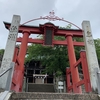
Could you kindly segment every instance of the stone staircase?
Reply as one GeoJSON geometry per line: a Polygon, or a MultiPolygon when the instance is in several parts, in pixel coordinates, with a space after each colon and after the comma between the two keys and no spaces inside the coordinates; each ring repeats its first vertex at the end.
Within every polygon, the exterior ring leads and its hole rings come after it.
{"type": "Polygon", "coordinates": [[[75,94],[61,93],[47,93],[43,92],[45,93],[41,92],[29,92],[25,93],[26,92],[22,93],[13,93],[10,98],[9,100],[100,100],[97,94],[75,94]]]}
{"type": "Polygon", "coordinates": [[[28,86],[28,92],[52,92],[50,93],[54,92],[53,93],[55,92],[54,88],[54,84],[39,84],[29,83],[28,86]]]}
{"type": "MultiPolygon", "coordinates": [[[[38,84],[38,85],[34,84],[34,87],[33,86],[31,83],[29,86],[29,91],[33,91],[33,90],[34,89],[34,91],[37,91],[35,89],[37,86],[41,92],[25,92],[17,93],[12,93],[9,99],[1,99],[4,100],[100,100],[99,96],[97,95],[99,94],[96,94],[90,93],[91,94],[87,93],[80,94],[68,93],[53,93],[54,91],[55,90],[51,89],[52,90],[50,93],[50,89],[48,92],[48,88],[47,89],[48,85],[47,87],[45,86],[42,85],[44,84],[38,84]],[[45,87],[46,87],[45,90],[44,87],[45,87]],[[47,91],[45,92],[43,92],[43,91],[47,91]],[[41,85],[41,87],[39,86],[40,85],[41,85]],[[40,88],[42,87],[43,87],[44,88],[40,88]]],[[[5,90],[1,89],[0,89],[1,91],[0,90],[1,93],[5,90]]],[[[50,86],[48,87],[52,86],[51,84],[47,84],[50,86]]]]}

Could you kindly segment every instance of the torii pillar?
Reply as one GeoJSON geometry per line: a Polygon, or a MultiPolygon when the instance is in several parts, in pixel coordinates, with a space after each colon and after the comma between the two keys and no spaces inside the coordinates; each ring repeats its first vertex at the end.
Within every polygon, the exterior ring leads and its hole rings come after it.
{"type": "Polygon", "coordinates": [[[14,79],[16,76],[15,82],[15,86],[12,82],[12,85],[11,90],[15,90],[17,92],[21,92],[22,90],[23,81],[24,77],[24,63],[25,57],[27,50],[28,39],[30,34],[30,32],[25,30],[25,32],[23,29],[23,36],[22,41],[20,47],[20,49],[19,53],[18,58],[20,62],[19,66],[16,66],[16,71],[14,73],[14,77],[13,75],[14,79]]]}
{"type": "Polygon", "coordinates": [[[72,37],[74,36],[71,34],[66,34],[67,43],[68,49],[68,54],[70,66],[70,68],[72,76],[73,92],[76,93],[82,93],[81,87],[79,86],[78,88],[76,85],[77,81],[78,83],[80,79],[79,78],[78,68],[76,67],[75,69],[74,64],[76,63],[76,59],[75,54],[73,42],[72,37]]]}

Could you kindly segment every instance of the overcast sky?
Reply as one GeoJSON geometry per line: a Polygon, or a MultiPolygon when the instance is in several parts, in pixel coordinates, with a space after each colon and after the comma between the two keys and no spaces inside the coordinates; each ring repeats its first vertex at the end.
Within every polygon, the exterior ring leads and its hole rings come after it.
{"type": "MultiPolygon", "coordinates": [[[[3,21],[10,22],[11,22],[13,14],[14,15],[20,15],[21,17],[21,24],[29,20],[40,17],[40,16],[44,16],[49,15],[49,12],[53,10],[55,11],[55,15],[61,17],[59,18],[64,18],[64,19],[69,21],[75,24],[80,27],[83,20],[88,20],[90,21],[92,30],[93,38],[100,38],[100,0],[0,0],[0,49],[5,48],[6,43],[8,35],[9,32],[6,30],[4,26],[3,21]]],[[[37,25],[42,24],[49,21],[45,20],[38,20],[40,21],[35,21],[27,24],[31,25],[37,25]]],[[[68,24],[64,22],[60,22],[56,21],[57,22],[53,22],[53,23],[63,27],[67,25],[68,24]]]]}

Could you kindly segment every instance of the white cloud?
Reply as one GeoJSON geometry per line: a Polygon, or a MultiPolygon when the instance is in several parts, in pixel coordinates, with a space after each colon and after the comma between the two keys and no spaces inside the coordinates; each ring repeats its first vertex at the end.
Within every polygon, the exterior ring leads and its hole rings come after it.
{"type": "MultiPolygon", "coordinates": [[[[100,5],[99,7],[100,1],[98,0],[94,1],[94,0],[76,0],[78,1],[72,0],[0,0],[0,49],[3,48],[5,48],[7,37],[9,32],[6,30],[3,24],[3,21],[11,22],[13,14],[20,15],[21,17],[21,23],[25,23],[24,22],[29,20],[35,18],[42,16],[48,15],[49,11],[55,10],[56,15],[69,21],[74,23],[80,27],[83,20],[89,20],[91,23],[93,35],[94,38],[96,38],[100,37],[99,32],[100,34],[100,5]]],[[[41,20],[37,21],[28,24],[36,25],[46,22],[44,21],[41,20]]],[[[60,26],[64,26],[67,24],[65,23],[56,21],[52,23],[56,23],[60,26]]]]}

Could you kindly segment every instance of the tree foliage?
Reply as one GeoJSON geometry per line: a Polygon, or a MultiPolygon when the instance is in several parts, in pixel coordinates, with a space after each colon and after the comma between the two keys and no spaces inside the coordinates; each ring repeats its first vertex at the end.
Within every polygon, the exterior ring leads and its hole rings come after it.
{"type": "MultiPolygon", "coordinates": [[[[52,46],[54,47],[48,46],[43,46],[40,44],[31,44],[33,45],[29,46],[28,51],[28,55],[26,59],[26,62],[28,62],[32,59],[38,60],[41,61],[42,65],[43,66],[47,67],[45,68],[45,72],[50,74],[55,73],[56,75],[60,75],[65,73],[65,69],[68,65],[69,67],[68,63],[67,48],[66,46],[58,45],[52,46]]],[[[60,40],[64,40],[64,37],[60,37],[58,36],[56,37],[55,38],[55,39],[60,40]]]]}
{"type": "MultiPolygon", "coordinates": [[[[75,49],[76,59],[78,60],[80,57],[80,52],[81,50],[85,50],[85,48],[80,46],[75,46],[74,49],[75,49]]],[[[73,41],[82,42],[83,42],[83,38],[74,37],[73,40],[73,41]]]]}
{"type": "Polygon", "coordinates": [[[96,39],[94,39],[94,40],[96,51],[99,64],[100,66],[100,38],[96,39]]]}
{"type": "Polygon", "coordinates": [[[4,52],[4,49],[0,49],[0,67],[1,65],[1,64],[4,52]]]}
{"type": "MultiPolygon", "coordinates": [[[[50,46],[44,46],[40,44],[31,44],[33,45],[29,46],[28,51],[28,55],[26,59],[26,62],[28,62],[33,59],[36,60],[37,60],[41,61],[42,65],[43,66],[47,67],[45,68],[45,72],[50,74],[54,73],[58,76],[59,75],[65,74],[66,68],[67,67],[69,67],[69,61],[68,57],[67,46],[60,45],[56,45],[52,47],[50,46]]],[[[75,47],[75,52],[78,60],[79,56],[79,51],[83,48],[81,47],[75,47]]],[[[61,36],[55,36],[54,39],[57,40],[65,40],[65,37],[61,36]]],[[[77,40],[79,38],[75,38],[77,42],[77,40]]]]}
{"type": "MultiPolygon", "coordinates": [[[[45,66],[45,71],[43,71],[50,74],[55,73],[56,75],[60,75],[65,74],[66,67],[69,67],[69,62],[68,57],[67,46],[59,45],[54,45],[53,47],[49,46],[44,46],[40,44],[33,44],[29,46],[28,50],[28,54],[26,60],[26,62],[30,62],[32,59],[37,60],[41,62],[42,66],[45,66]]],[[[95,39],[94,41],[96,48],[97,56],[100,63],[100,39],[95,39]]],[[[80,57],[80,53],[79,55],[80,50],[84,50],[86,48],[77,46],[73,48],[75,48],[76,59],[78,60],[80,57]]],[[[65,40],[65,37],[59,36],[55,36],[54,39],[57,40],[65,40]]],[[[75,37],[74,36],[73,41],[82,42],[84,41],[82,40],[84,39],[75,37]]],[[[66,27],[59,27],[62,29],[70,28],[71,27],[69,24],[69,26],[65,28],[66,27]]],[[[39,36],[41,40],[43,37],[43,36],[39,36]]]]}
{"type": "Polygon", "coordinates": [[[4,49],[0,49],[0,55],[3,55],[4,53],[4,49]]]}

